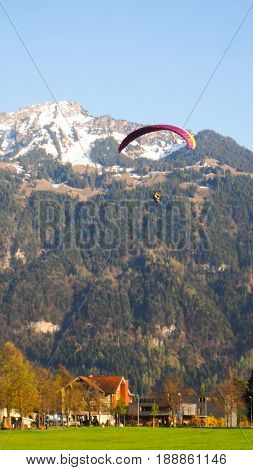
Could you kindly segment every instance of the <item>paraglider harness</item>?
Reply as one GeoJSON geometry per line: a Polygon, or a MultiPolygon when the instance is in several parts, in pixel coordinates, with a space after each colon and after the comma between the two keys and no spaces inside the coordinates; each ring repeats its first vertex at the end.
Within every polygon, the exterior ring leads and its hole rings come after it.
{"type": "Polygon", "coordinates": [[[159,203],[160,201],[160,199],[161,193],[155,192],[153,194],[153,198],[156,203],[159,203]]]}

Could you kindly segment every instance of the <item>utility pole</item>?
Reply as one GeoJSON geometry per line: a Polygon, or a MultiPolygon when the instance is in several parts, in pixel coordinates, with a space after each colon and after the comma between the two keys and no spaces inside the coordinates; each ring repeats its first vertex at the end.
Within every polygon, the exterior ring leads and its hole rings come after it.
{"type": "Polygon", "coordinates": [[[140,419],[140,398],[139,394],[133,394],[131,395],[137,398],[137,426],[139,426],[140,422],[139,423],[140,419]]]}
{"type": "Polygon", "coordinates": [[[227,401],[225,398],[225,423],[226,427],[229,427],[229,417],[228,410],[227,401]]]}
{"type": "Polygon", "coordinates": [[[252,429],[252,398],[253,400],[252,396],[249,396],[250,402],[250,426],[252,429]]]}
{"type": "Polygon", "coordinates": [[[139,400],[140,398],[138,393],[137,396],[137,426],[139,426],[139,420],[140,404],[140,400],[139,400]]]}
{"type": "Polygon", "coordinates": [[[180,425],[182,428],[183,424],[183,410],[181,406],[182,402],[183,402],[181,393],[179,391],[178,395],[179,399],[179,411],[178,416],[180,420],[180,425]]]}

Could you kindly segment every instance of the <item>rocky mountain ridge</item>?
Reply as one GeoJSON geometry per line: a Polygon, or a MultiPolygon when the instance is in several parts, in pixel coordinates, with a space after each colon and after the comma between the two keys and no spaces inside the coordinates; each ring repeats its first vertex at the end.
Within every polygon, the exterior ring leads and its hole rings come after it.
{"type": "MultiPolygon", "coordinates": [[[[91,151],[96,141],[111,137],[119,144],[126,135],[142,125],[122,120],[118,120],[106,115],[94,117],[79,104],[71,101],[62,101],[58,103],[43,103],[25,107],[13,112],[5,113],[0,113],[0,157],[2,161],[15,160],[29,153],[42,150],[47,154],[64,163],[68,162],[73,164],[94,165],[91,158],[91,151]]],[[[142,138],[125,150],[124,154],[131,158],[145,157],[154,160],[158,160],[167,153],[182,144],[182,140],[171,133],[162,131],[142,138]]]]}

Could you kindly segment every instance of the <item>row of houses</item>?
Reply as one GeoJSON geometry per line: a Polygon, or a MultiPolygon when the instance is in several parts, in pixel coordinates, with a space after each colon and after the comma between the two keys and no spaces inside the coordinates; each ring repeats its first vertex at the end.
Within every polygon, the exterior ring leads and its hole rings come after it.
{"type": "MultiPolygon", "coordinates": [[[[157,423],[161,425],[186,425],[194,417],[204,418],[211,416],[218,418],[225,417],[225,426],[237,426],[237,413],[235,409],[227,413],[213,400],[209,397],[199,397],[195,395],[184,395],[178,394],[178,399],[173,414],[169,406],[168,399],[164,397],[158,399],[151,396],[147,397],[131,394],[128,381],[122,376],[111,376],[92,375],[88,376],[78,376],[67,385],[60,393],[60,403],[56,414],[48,414],[47,419],[52,424],[56,421],[60,421],[62,425],[66,421],[66,417],[64,403],[64,397],[68,390],[78,384],[85,396],[86,390],[94,391],[98,399],[92,409],[92,414],[90,410],[84,410],[78,413],[77,419],[79,424],[90,422],[102,425],[115,425],[115,410],[120,402],[126,404],[126,414],[123,421],[128,424],[147,425],[152,425],[154,418],[154,405],[156,404],[157,410],[155,418],[157,423]]],[[[12,426],[18,426],[19,415],[14,410],[11,414],[12,426]]],[[[25,427],[30,427],[36,416],[36,415],[25,418],[25,427]]],[[[4,424],[6,417],[6,410],[0,410],[0,424],[4,424]]]]}

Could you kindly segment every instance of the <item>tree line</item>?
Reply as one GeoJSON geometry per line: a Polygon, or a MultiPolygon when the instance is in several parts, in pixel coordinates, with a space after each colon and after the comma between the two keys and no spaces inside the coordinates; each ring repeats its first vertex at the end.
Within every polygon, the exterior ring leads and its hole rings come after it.
{"type": "MultiPolygon", "coordinates": [[[[24,417],[34,416],[36,412],[36,420],[38,428],[45,428],[47,425],[47,416],[58,412],[61,416],[66,415],[66,422],[68,427],[72,416],[77,425],[77,415],[84,412],[88,414],[87,424],[91,424],[93,414],[102,411],[101,397],[97,391],[91,387],[82,387],[80,383],[73,381],[74,377],[64,366],[59,365],[58,369],[54,372],[46,368],[33,364],[25,358],[21,350],[15,347],[13,343],[7,342],[0,347],[0,409],[6,409],[6,416],[3,422],[3,426],[7,428],[11,427],[11,412],[14,410],[20,414],[21,428],[24,429],[24,417]]],[[[115,409],[109,411],[116,414],[122,414],[125,405],[119,401],[115,409]]]]}
{"type": "MultiPolygon", "coordinates": [[[[121,398],[113,410],[104,404],[98,391],[92,387],[83,387],[79,381],[74,380],[74,376],[63,366],[59,365],[55,372],[32,363],[26,359],[22,352],[11,343],[7,342],[0,347],[0,409],[6,409],[7,416],[3,424],[6,429],[11,426],[11,412],[14,410],[20,414],[21,428],[24,429],[24,418],[36,414],[36,420],[38,428],[45,428],[47,424],[47,418],[49,414],[59,413],[62,417],[66,415],[66,423],[69,427],[71,417],[77,426],[77,417],[84,414],[84,409],[88,417],[86,422],[89,426],[92,422],[92,416],[104,412],[115,414],[115,423],[119,424],[120,420],[127,415],[127,406],[121,398]]],[[[218,384],[211,393],[210,397],[219,404],[227,422],[231,421],[233,412],[236,408],[240,423],[252,419],[253,379],[253,370],[251,376],[247,382],[236,377],[218,384]]],[[[154,398],[154,402],[151,413],[155,422],[159,412],[159,406],[166,405],[170,420],[174,421],[184,394],[191,395],[196,395],[196,391],[187,387],[178,377],[171,376],[158,381],[149,391],[154,398]]],[[[198,425],[196,420],[193,424],[198,425]]],[[[209,425],[212,424],[209,418],[209,425]]]]}

